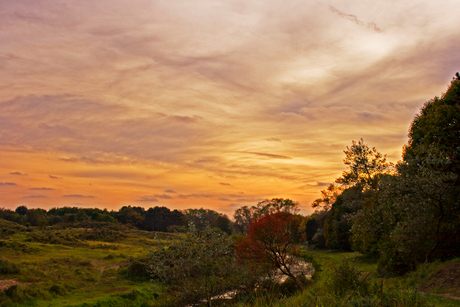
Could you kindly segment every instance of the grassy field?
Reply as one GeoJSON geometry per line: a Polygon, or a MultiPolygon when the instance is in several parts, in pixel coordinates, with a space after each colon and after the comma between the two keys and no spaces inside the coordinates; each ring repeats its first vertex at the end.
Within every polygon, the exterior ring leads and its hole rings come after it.
{"type": "Polygon", "coordinates": [[[161,285],[150,282],[147,275],[142,276],[142,263],[135,260],[147,258],[149,248],[155,247],[155,236],[162,241],[178,240],[180,235],[170,234],[158,234],[125,228],[118,226],[102,225],[98,228],[45,228],[25,227],[2,220],[0,221],[0,306],[151,306],[160,305],[164,290],[161,285]]]}
{"type": "MultiPolygon", "coordinates": [[[[373,260],[364,258],[359,253],[326,251],[306,251],[307,256],[313,259],[318,270],[313,284],[301,293],[277,302],[266,304],[260,304],[259,306],[368,306],[435,306],[453,307],[460,306],[460,259],[455,259],[444,263],[438,262],[420,265],[416,271],[403,277],[380,278],[377,271],[377,263],[373,260]],[[367,289],[357,290],[358,296],[352,291],[340,293],[333,293],[334,283],[344,260],[348,263],[350,268],[354,268],[359,274],[358,279],[368,284],[367,289]]],[[[343,283],[350,282],[344,279],[343,283]]]]}
{"type": "MultiPolygon", "coordinates": [[[[167,305],[166,289],[160,284],[150,281],[145,269],[147,265],[144,261],[158,240],[166,243],[181,239],[181,234],[173,234],[146,232],[111,224],[93,224],[67,227],[63,228],[50,227],[40,228],[23,226],[0,219],[0,307],[9,306],[86,306],[162,306],[167,305]]],[[[378,276],[376,262],[365,258],[357,253],[318,251],[302,251],[307,261],[313,261],[317,270],[314,279],[303,292],[292,295],[280,295],[270,291],[262,293],[255,292],[248,297],[239,300],[219,302],[224,306],[255,307],[282,306],[303,307],[310,306],[434,306],[449,307],[460,306],[460,259],[455,259],[445,263],[437,262],[419,266],[416,271],[404,277],[382,278],[378,276]],[[357,283],[358,287],[351,290],[347,285],[357,283]],[[347,279],[355,273],[355,277],[347,279]]]]}

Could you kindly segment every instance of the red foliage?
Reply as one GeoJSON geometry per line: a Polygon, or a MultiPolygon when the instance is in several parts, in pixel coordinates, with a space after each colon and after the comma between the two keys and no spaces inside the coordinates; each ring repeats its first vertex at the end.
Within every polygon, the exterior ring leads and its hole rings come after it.
{"type": "Polygon", "coordinates": [[[277,213],[268,214],[252,220],[247,231],[247,236],[239,240],[236,249],[236,254],[240,263],[247,263],[251,266],[255,266],[260,265],[270,269],[278,268],[282,270],[289,266],[292,259],[292,255],[297,253],[296,245],[300,240],[298,229],[299,227],[299,220],[293,215],[282,211],[277,213]]]}

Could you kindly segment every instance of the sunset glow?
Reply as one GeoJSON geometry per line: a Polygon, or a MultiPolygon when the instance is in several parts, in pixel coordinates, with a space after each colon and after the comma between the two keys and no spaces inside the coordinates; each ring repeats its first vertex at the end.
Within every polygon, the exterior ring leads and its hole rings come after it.
{"type": "Polygon", "coordinates": [[[309,204],[344,171],[343,150],[360,137],[369,145],[388,155],[388,161],[399,161],[410,123],[425,101],[441,94],[460,66],[459,1],[420,0],[407,2],[343,1],[192,1],[116,0],[104,1],[7,0],[0,3],[0,207],[12,209],[22,205],[47,209],[62,206],[95,207],[117,210],[126,205],[149,207],[164,206],[174,209],[209,208],[230,215],[242,205],[253,205],[265,198],[289,198],[299,202],[304,214],[312,211],[309,204]]]}

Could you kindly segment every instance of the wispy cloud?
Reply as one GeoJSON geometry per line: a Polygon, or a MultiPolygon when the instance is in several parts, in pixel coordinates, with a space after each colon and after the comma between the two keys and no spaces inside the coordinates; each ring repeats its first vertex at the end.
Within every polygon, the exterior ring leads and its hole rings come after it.
{"type": "Polygon", "coordinates": [[[136,201],[145,202],[158,202],[158,199],[154,197],[150,196],[144,196],[142,197],[136,201]]]}
{"type": "Polygon", "coordinates": [[[197,198],[211,198],[215,197],[215,195],[209,194],[189,194],[185,195],[181,194],[177,196],[182,199],[197,198]]]}
{"type": "Polygon", "coordinates": [[[274,154],[265,153],[253,152],[245,152],[251,154],[268,158],[277,159],[292,159],[291,157],[282,155],[274,154]]]}
{"type": "Polygon", "coordinates": [[[22,197],[24,198],[47,198],[46,196],[42,195],[29,195],[27,196],[22,197]]]}
{"type": "Polygon", "coordinates": [[[348,14],[344,13],[332,6],[330,6],[330,10],[338,15],[355,23],[359,25],[364,26],[373,30],[379,33],[380,33],[384,32],[373,22],[367,22],[367,23],[360,20],[359,20],[357,16],[352,14],[348,14]]]}
{"type": "Polygon", "coordinates": [[[460,66],[458,54],[460,20],[457,15],[460,8],[457,0],[445,0],[442,5],[434,1],[419,0],[415,3],[406,1],[391,3],[357,1],[306,2],[299,0],[280,2],[199,0],[151,1],[107,1],[52,3],[45,1],[20,0],[2,2],[0,13],[0,139],[2,187],[15,192],[2,197],[2,205],[13,207],[22,203],[32,189],[49,188],[46,199],[33,201],[43,207],[58,203],[72,205],[78,197],[65,197],[61,194],[87,196],[85,206],[102,206],[115,209],[135,201],[163,201],[175,208],[206,205],[229,209],[228,201],[238,205],[251,204],[266,197],[290,197],[300,201],[307,207],[323,187],[321,183],[332,182],[343,170],[343,148],[361,137],[396,161],[407,138],[407,127],[423,102],[441,93],[460,66]],[[228,195],[228,183],[245,193],[228,195]]]}
{"type": "Polygon", "coordinates": [[[63,197],[68,198],[95,198],[94,196],[90,195],[73,194],[72,194],[67,194],[69,195],[63,195],[63,197]]]}
{"type": "Polygon", "coordinates": [[[11,175],[16,175],[23,176],[27,175],[27,174],[19,172],[10,172],[11,175]]]}
{"type": "Polygon", "coordinates": [[[157,198],[166,199],[171,199],[174,198],[169,195],[165,194],[160,195],[158,194],[153,195],[157,198]]]}

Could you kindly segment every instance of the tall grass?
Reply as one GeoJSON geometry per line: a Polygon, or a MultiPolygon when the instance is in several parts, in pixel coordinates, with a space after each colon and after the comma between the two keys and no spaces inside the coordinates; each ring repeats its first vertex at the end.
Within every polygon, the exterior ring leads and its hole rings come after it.
{"type": "Polygon", "coordinates": [[[316,273],[310,286],[297,294],[286,296],[279,295],[275,296],[267,293],[256,292],[250,300],[236,302],[234,306],[241,307],[347,307],[368,307],[372,306],[387,307],[423,307],[446,306],[460,306],[456,301],[451,302],[432,298],[419,292],[412,282],[407,281],[412,277],[387,279],[379,278],[376,273],[376,265],[371,265],[371,261],[350,253],[331,253],[317,252],[305,257],[312,259],[316,269],[316,273]],[[366,267],[366,271],[360,270],[366,267]]]}

